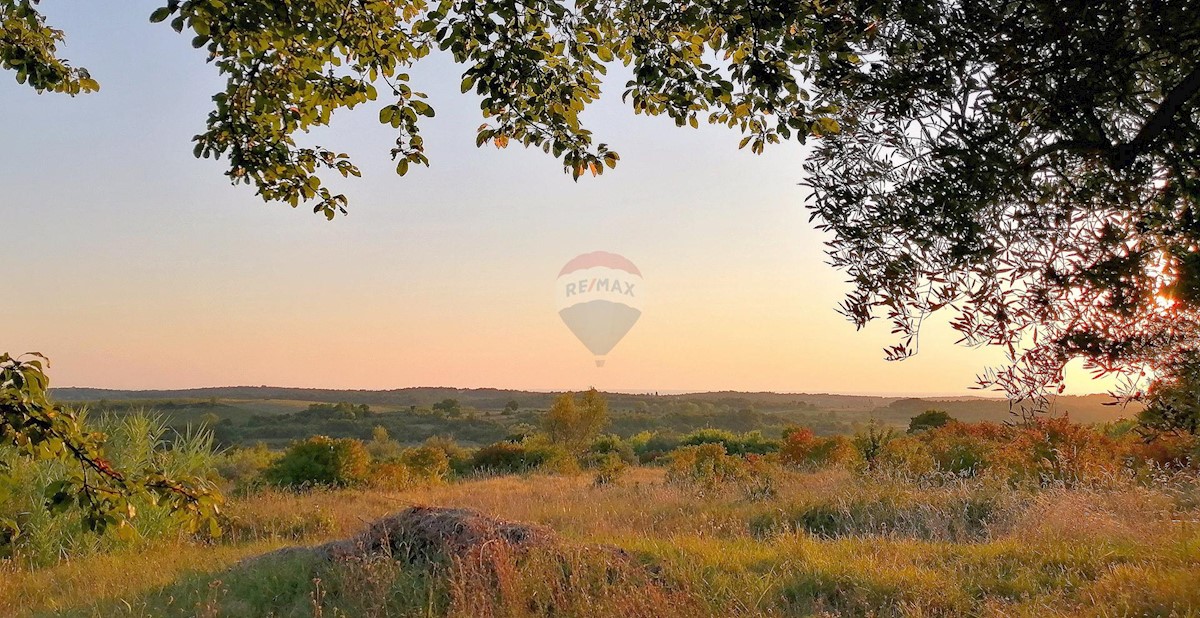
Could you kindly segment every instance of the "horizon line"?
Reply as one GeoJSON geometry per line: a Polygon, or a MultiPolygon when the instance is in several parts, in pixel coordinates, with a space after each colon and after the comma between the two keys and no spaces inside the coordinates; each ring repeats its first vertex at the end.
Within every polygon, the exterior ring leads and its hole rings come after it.
{"type": "MultiPolygon", "coordinates": [[[[980,391],[969,393],[953,391],[898,392],[876,391],[844,392],[814,391],[737,390],[733,389],[700,390],[690,389],[619,389],[609,390],[597,389],[604,393],[623,395],[664,396],[706,395],[725,393],[747,395],[872,397],[877,398],[950,398],[961,399],[968,398],[990,400],[1008,400],[1004,395],[990,391],[980,391]]],[[[86,386],[60,386],[50,387],[50,391],[70,389],[138,393],[181,391],[196,391],[243,388],[252,389],[279,389],[321,391],[367,392],[381,393],[398,391],[427,389],[468,391],[475,390],[487,390],[549,394],[559,394],[569,392],[581,392],[585,389],[539,388],[507,388],[487,386],[409,386],[389,388],[340,388],[301,386],[258,385],[237,385],[209,386],[170,388],[121,388],[86,386]]],[[[1109,392],[1088,392],[1050,395],[1050,397],[1068,397],[1111,396],[1109,392]]]]}

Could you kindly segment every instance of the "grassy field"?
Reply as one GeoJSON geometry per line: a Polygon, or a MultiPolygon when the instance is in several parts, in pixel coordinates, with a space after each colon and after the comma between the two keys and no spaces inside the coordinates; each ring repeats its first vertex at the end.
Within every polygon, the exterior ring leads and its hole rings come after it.
{"type": "Polygon", "coordinates": [[[1106,487],[1018,490],[983,479],[922,483],[837,470],[780,473],[769,496],[734,484],[706,489],[666,484],[661,468],[635,468],[616,485],[595,487],[591,475],[539,475],[480,478],[398,492],[349,490],[296,493],[262,490],[231,499],[226,536],[214,542],[164,538],[37,568],[14,561],[0,567],[0,614],[18,616],[527,616],[1200,616],[1200,527],[1195,484],[1168,479],[1152,487],[1115,482],[1106,487]],[[302,555],[241,564],[243,560],[288,545],[305,545],[351,535],[378,517],[414,504],[468,507],[502,519],[544,524],[562,536],[565,548],[612,545],[630,552],[649,578],[615,576],[587,552],[513,557],[507,569],[491,569],[485,578],[472,565],[455,562],[415,565],[381,556],[329,563],[302,555]]]}

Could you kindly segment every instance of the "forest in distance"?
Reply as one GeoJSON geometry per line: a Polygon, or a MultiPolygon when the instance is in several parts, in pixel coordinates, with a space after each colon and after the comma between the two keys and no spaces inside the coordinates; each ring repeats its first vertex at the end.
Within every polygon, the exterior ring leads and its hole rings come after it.
{"type": "MultiPolygon", "coordinates": [[[[52,389],[56,400],[100,414],[156,411],[167,424],[178,429],[205,424],[214,430],[218,443],[229,446],[263,443],[277,448],[314,434],[369,440],[375,427],[383,427],[392,435],[413,445],[434,436],[451,436],[468,445],[488,444],[536,427],[559,393],[495,389],[466,389],[423,387],[387,390],[300,389],[262,386],[140,391],[79,388],[52,389]]],[[[982,397],[896,397],[826,394],[718,391],[667,395],[606,393],[611,417],[610,432],[624,438],[646,431],[683,435],[703,428],[739,432],[757,431],[774,438],[791,426],[807,426],[819,435],[851,434],[858,426],[871,422],[903,430],[911,418],[929,409],[941,410],[964,422],[1014,422],[1017,413],[1005,399],[982,397]]],[[[1049,416],[1066,416],[1079,424],[1105,423],[1136,416],[1138,405],[1120,406],[1108,395],[1061,396],[1051,399],[1049,416]]]]}

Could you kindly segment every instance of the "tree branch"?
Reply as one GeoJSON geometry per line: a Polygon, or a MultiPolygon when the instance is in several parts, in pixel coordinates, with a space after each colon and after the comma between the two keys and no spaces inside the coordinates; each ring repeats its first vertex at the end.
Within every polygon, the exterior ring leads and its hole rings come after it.
{"type": "Polygon", "coordinates": [[[1184,106],[1200,92],[1200,65],[1194,69],[1166,95],[1160,104],[1145,122],[1135,137],[1128,142],[1113,144],[1099,140],[1066,139],[1043,145],[1021,160],[1020,167],[1024,169],[1032,167],[1040,158],[1056,152],[1069,151],[1080,153],[1104,155],[1113,169],[1120,170],[1132,164],[1152,142],[1173,126],[1175,117],[1184,106]]]}
{"type": "Polygon", "coordinates": [[[1197,66],[1178,84],[1168,94],[1132,140],[1124,144],[1118,144],[1113,147],[1112,162],[1115,169],[1121,169],[1131,164],[1144,149],[1174,124],[1173,120],[1178,113],[1200,90],[1200,66],[1197,66]]]}

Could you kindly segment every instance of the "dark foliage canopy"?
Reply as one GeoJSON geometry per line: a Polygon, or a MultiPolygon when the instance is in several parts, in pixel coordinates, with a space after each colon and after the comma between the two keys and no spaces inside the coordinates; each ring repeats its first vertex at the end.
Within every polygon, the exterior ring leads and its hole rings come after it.
{"type": "Polygon", "coordinates": [[[1200,280],[1197,196],[1200,191],[1200,2],[1152,0],[1021,1],[967,0],[960,2],[858,2],[852,11],[862,27],[880,31],[861,52],[867,62],[848,70],[823,72],[818,88],[840,111],[842,131],[821,141],[806,170],[814,193],[813,214],[832,235],[832,262],[849,273],[855,286],[843,309],[860,326],[882,312],[903,338],[889,353],[898,358],[913,353],[920,323],[935,310],[949,308],[965,343],[1007,345],[1012,363],[981,381],[1021,397],[1060,383],[1064,363],[1075,356],[1090,359],[1099,371],[1165,369],[1171,358],[1196,347],[1200,280]]]}

